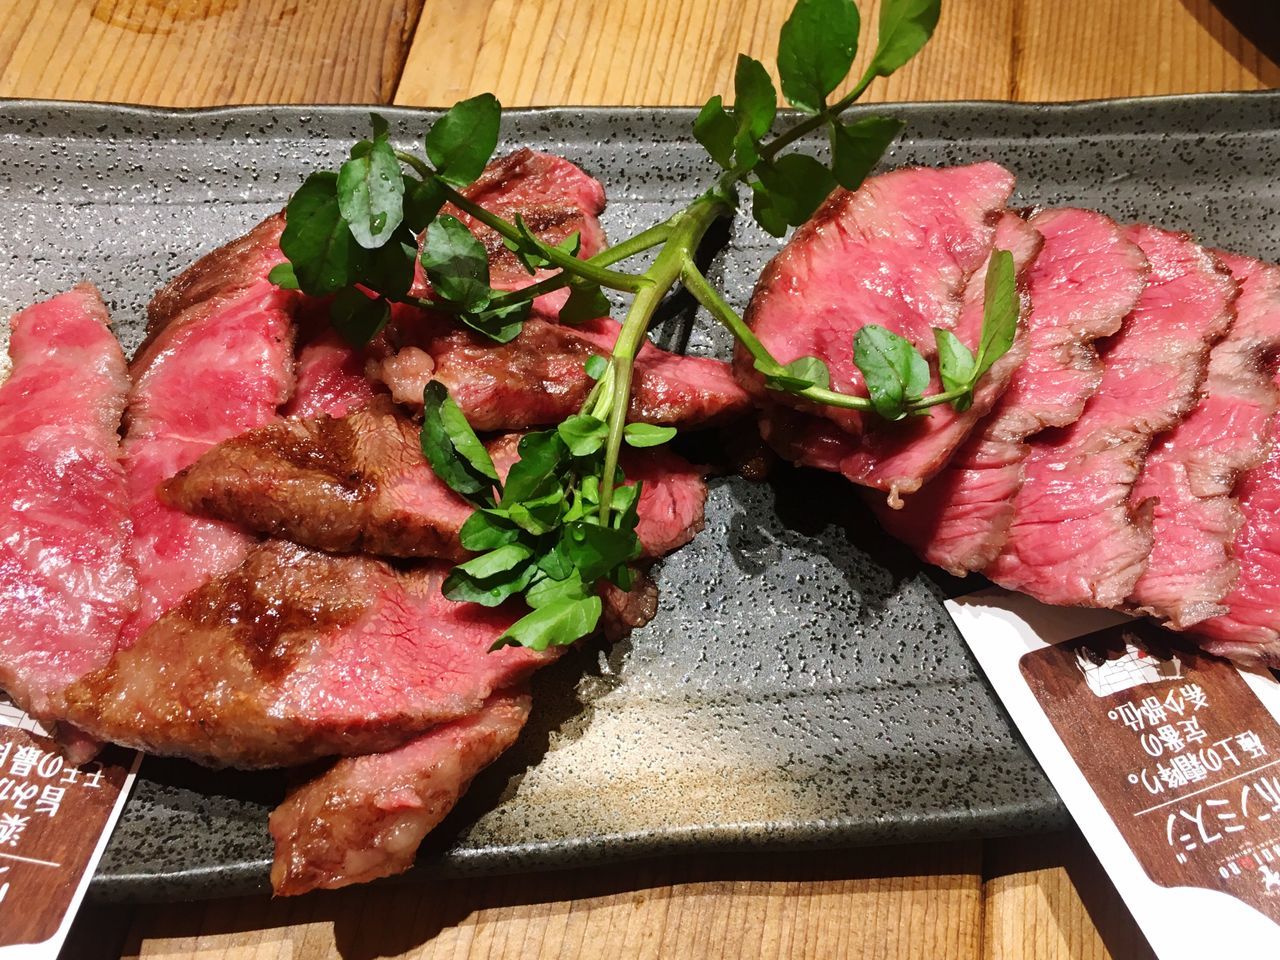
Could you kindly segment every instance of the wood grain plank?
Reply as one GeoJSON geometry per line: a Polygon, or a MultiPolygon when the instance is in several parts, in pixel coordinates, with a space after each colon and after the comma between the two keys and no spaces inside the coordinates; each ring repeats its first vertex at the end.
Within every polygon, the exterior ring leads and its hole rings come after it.
{"type": "Polygon", "coordinates": [[[1046,837],[1020,838],[989,841],[984,847],[984,960],[1112,960],[1156,960],[1152,950],[1078,830],[1046,837]]]}
{"type": "Polygon", "coordinates": [[[394,91],[424,0],[311,0],[307,4],[289,0],[68,0],[38,3],[6,1],[0,5],[0,96],[117,101],[177,106],[247,103],[388,102],[394,91]]]}
{"type": "Polygon", "coordinates": [[[417,960],[496,960],[507,957],[613,957],[684,960],[860,957],[977,960],[982,936],[980,845],[971,843],[802,855],[681,859],[567,873],[358,888],[291,901],[248,898],[189,907],[141,907],[124,956],[157,960],[318,960],[331,957],[393,957],[417,960]]]}
{"type": "Polygon", "coordinates": [[[1021,0],[1013,98],[1028,100],[1061,100],[1187,92],[1260,89],[1280,86],[1280,69],[1239,33],[1208,0],[1158,0],[1146,3],[1086,0],[1021,0]]]}
{"type": "MultiPolygon", "coordinates": [[[[737,53],[753,54],[773,69],[778,32],[790,8],[790,0],[652,0],[642,4],[621,0],[433,0],[424,9],[396,96],[397,104],[443,105],[489,89],[507,106],[558,104],[684,105],[703,102],[712,94],[730,92],[737,53]]],[[[934,40],[916,61],[869,91],[867,100],[1005,98],[1012,86],[1013,50],[1010,38],[1017,0],[948,0],[934,40]]],[[[865,42],[857,64],[865,63],[873,46],[878,0],[862,0],[865,42]]]]}
{"type": "MultiPolygon", "coordinates": [[[[791,0],[653,0],[645,4],[614,0],[432,0],[421,18],[396,96],[396,103],[440,106],[488,89],[509,106],[552,104],[694,104],[731,89],[734,60],[739,50],[760,58],[772,68],[778,32],[791,0]]],[[[1256,89],[1280,85],[1280,70],[1239,33],[1207,0],[1161,0],[1141,5],[1122,0],[947,0],[935,38],[917,60],[867,93],[870,101],[978,99],[1058,100],[1196,91],[1256,89]]],[[[879,0],[864,0],[862,64],[869,55],[879,0]]]]}

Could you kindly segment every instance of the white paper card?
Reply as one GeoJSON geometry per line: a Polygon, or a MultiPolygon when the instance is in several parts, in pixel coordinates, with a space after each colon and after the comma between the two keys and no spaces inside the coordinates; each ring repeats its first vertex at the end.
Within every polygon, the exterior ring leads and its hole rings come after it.
{"type": "Polygon", "coordinates": [[[947,608],[1010,715],[1161,960],[1198,960],[1220,956],[1280,956],[1280,701],[1280,686],[1269,673],[1241,671],[1146,623],[1111,612],[1045,606],[1022,595],[992,589],[947,602],[947,608]]]}
{"type": "Polygon", "coordinates": [[[65,762],[59,747],[46,730],[7,700],[0,700],[0,960],[56,960],[131,788],[142,754],[116,749],[99,759],[76,768],[65,762]]]}

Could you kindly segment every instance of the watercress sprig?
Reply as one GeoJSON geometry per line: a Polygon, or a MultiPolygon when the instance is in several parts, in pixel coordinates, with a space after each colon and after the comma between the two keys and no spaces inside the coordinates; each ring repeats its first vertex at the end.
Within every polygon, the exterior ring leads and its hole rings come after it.
{"type": "Polygon", "coordinates": [[[903,127],[898,119],[873,114],[848,122],[841,117],[877,77],[888,76],[917,54],[937,26],[941,0],[882,0],[875,51],[853,87],[833,101],[857,54],[862,21],[853,0],[798,0],[782,29],[776,61],[783,95],[803,116],[774,137],[778,92],[765,65],[745,55],[737,59],[732,107],[715,95],[700,109],[692,133],[721,171],[713,187],[672,217],[587,259],[579,259],[577,236],[552,247],[517,217],[511,222],[469,200],[464,190],[480,176],[497,146],[501,107],[489,94],[461,101],[435,122],[424,137],[424,156],[392,148],[386,123],[374,116],[372,138],[358,143],[337,173],[313,173],[290,200],[282,247],[289,261],[271,273],[275,282],[331,297],[333,325],[356,344],[378,334],[397,300],[440,311],[495,342],[516,338],[535,296],[568,286],[571,296],[559,319],[569,323],[607,313],[606,288],[632,295],[612,351],[589,359],[585,371],[595,382],[580,410],[552,429],[527,434],[504,482],[456,403],[434,382],[424,391],[423,453],[439,477],[478,508],[462,529],[462,545],[476,556],[453,569],[443,586],[447,597],[490,605],[521,597],[530,611],[498,640],[539,649],[573,642],[597,628],[605,584],[629,590],[640,547],[635,532],[640,486],[627,483],[619,465],[622,445],[653,446],[673,437],[672,428],[629,422],[633,366],[658,305],[680,283],[748,350],[767,388],[808,402],[865,411],[892,422],[946,403],[966,410],[978,383],[1013,342],[1019,312],[1012,258],[997,250],[988,266],[981,339],[975,354],[948,331],[935,331],[939,392],[930,394],[931,366],[915,345],[881,326],[864,325],[849,348],[868,395],[833,389],[830,368],[816,356],[778,362],[697,266],[693,255],[713,222],[735,214],[745,188],[754,221],[776,237],[807,220],[836,186],[856,189],[903,127]],[[495,232],[531,274],[548,274],[519,292],[493,290],[484,247],[458,217],[460,212],[495,232]],[[831,147],[826,161],[790,147],[824,127],[831,147]],[[658,253],[644,271],[630,272],[614,266],[655,247],[658,253]],[[431,284],[431,300],[410,294],[417,259],[431,284]]]}

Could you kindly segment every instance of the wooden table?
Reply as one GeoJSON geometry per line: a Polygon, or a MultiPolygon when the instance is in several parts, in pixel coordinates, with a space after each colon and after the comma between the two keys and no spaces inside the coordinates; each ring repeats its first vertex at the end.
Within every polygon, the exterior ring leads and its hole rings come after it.
{"type": "MultiPolygon", "coordinates": [[[[1058,836],[751,859],[693,858],[555,875],[353,890],[273,903],[264,898],[170,906],[85,910],[64,957],[235,958],[500,957],[951,958],[1133,958],[1150,952],[1077,833],[1058,836]]],[[[790,0],[179,0],[0,0],[0,95],[190,105],[297,102],[369,102],[440,106],[484,90],[494,91],[505,104],[693,104],[730,87],[734,54],[745,50],[769,62],[790,0]]],[[[936,37],[919,60],[870,92],[871,100],[988,99],[1050,100],[1278,86],[1280,71],[1205,0],[947,0],[936,37]]],[[[864,2],[864,25],[874,21],[875,0],[864,2]]]]}

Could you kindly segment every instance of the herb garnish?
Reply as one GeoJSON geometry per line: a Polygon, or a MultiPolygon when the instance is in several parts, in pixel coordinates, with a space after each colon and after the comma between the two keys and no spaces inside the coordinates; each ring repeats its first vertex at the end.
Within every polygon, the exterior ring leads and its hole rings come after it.
{"type": "Polygon", "coordinates": [[[767,388],[821,404],[875,413],[890,421],[921,414],[937,404],[967,409],[978,381],[1011,346],[1019,311],[1011,256],[998,250],[989,261],[981,340],[976,356],[949,331],[935,331],[941,392],[929,396],[930,366],[912,343],[876,324],[860,328],[851,349],[870,396],[832,391],[829,368],[816,356],[780,363],[699,270],[693,254],[713,221],[735,214],[746,186],[753,220],[775,237],[806,221],[836,185],[854,189],[863,181],[903,126],[895,118],[871,115],[848,123],[840,118],[876,78],[891,75],[923,48],[937,24],[941,0],[882,0],[876,48],[868,67],[848,93],[828,101],[850,72],[859,41],[860,15],[852,0],[798,0],[781,32],[777,61],[783,96],[806,116],[773,138],[778,93],[763,63],[743,55],[737,61],[733,107],[715,95],[700,109],[692,133],[722,171],[714,186],[674,216],[585,260],[579,259],[577,235],[554,247],[540,240],[522,221],[499,218],[458,192],[479,177],[497,146],[501,108],[490,94],[461,101],[436,121],[425,136],[425,157],[393,149],[385,121],[374,117],[372,139],[360,141],[337,173],[313,173],[290,199],[281,247],[290,262],[271,272],[273,281],[315,295],[332,295],[331,322],[352,343],[363,344],[384,327],[393,301],[454,314],[458,322],[501,344],[517,337],[537,295],[569,286],[571,295],[559,319],[572,323],[608,313],[604,288],[633,295],[613,350],[585,364],[595,384],[580,411],[554,428],[526,435],[504,484],[479,438],[438,382],[426,387],[421,438],[424,454],[442,480],[478,507],[462,529],[462,545],[478,555],[454,568],[442,588],[451,599],[493,605],[520,595],[532,611],[506,631],[496,645],[519,644],[538,649],[571,643],[595,630],[602,612],[601,590],[606,583],[629,590],[640,546],[635,533],[640,486],[626,483],[618,461],[623,443],[643,448],[667,442],[674,429],[627,421],[634,361],[658,304],[678,282],[746,347],[767,388]],[[556,271],[521,291],[492,290],[485,249],[460,220],[441,211],[447,203],[495,231],[530,273],[556,271]],[[787,149],[807,134],[826,128],[831,162],[787,149]],[[432,282],[433,300],[410,296],[415,257],[432,282]],[[649,268],[635,274],[613,267],[653,247],[658,251],[649,268]]]}

